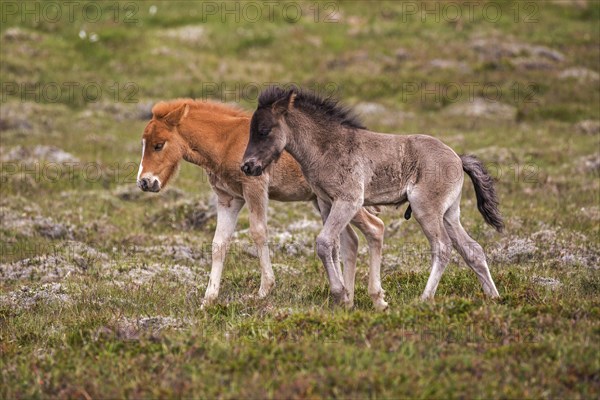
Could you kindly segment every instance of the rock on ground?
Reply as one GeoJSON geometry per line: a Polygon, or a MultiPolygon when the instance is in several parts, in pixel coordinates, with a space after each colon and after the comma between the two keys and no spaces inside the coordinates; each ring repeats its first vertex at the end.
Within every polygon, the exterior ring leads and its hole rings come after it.
{"type": "Polygon", "coordinates": [[[152,263],[152,264],[140,266],[126,271],[121,271],[116,268],[112,268],[106,271],[106,274],[112,276],[116,282],[121,282],[119,285],[130,283],[140,286],[147,284],[153,279],[158,276],[164,276],[170,281],[186,285],[197,285],[204,282],[208,272],[202,269],[195,271],[185,265],[173,264],[152,263]]]}
{"type": "Polygon", "coordinates": [[[0,131],[11,130],[15,130],[18,135],[22,136],[34,134],[40,137],[58,139],[60,135],[57,134],[53,129],[56,123],[57,116],[66,115],[71,115],[72,111],[66,105],[57,103],[51,104],[43,104],[32,102],[12,101],[2,102],[0,109],[0,131]]]}
{"type": "Polygon", "coordinates": [[[47,245],[47,248],[36,247],[28,248],[20,248],[16,247],[13,249],[7,246],[5,249],[6,252],[12,251],[24,255],[28,252],[36,252],[44,250],[47,254],[25,258],[12,262],[0,264],[0,281],[35,280],[39,280],[43,282],[55,281],[60,280],[72,273],[79,273],[99,264],[108,266],[109,256],[84,243],[75,241],[65,241],[57,245],[47,245]]]}
{"type": "Polygon", "coordinates": [[[367,122],[371,121],[372,122],[389,126],[397,126],[406,120],[414,117],[414,113],[410,112],[406,112],[399,110],[391,109],[381,104],[372,102],[363,102],[356,104],[353,108],[353,110],[363,117],[367,122]]]}
{"type": "Polygon", "coordinates": [[[534,283],[544,287],[549,287],[547,288],[553,289],[557,288],[563,284],[557,279],[549,277],[545,277],[535,276],[531,279],[534,283]]]}
{"type": "Polygon", "coordinates": [[[584,173],[589,173],[596,174],[600,173],[600,153],[590,155],[579,158],[577,162],[579,170],[584,173]]]}
{"type": "Polygon", "coordinates": [[[20,162],[24,164],[31,164],[44,161],[54,163],[75,163],[79,162],[79,159],[71,154],[55,146],[38,145],[33,147],[18,146],[13,148],[6,154],[2,155],[1,160],[5,162],[20,162]]]}
{"type": "Polygon", "coordinates": [[[579,133],[587,135],[596,135],[600,133],[600,121],[596,120],[585,120],[578,122],[575,126],[576,131],[579,133]]]}
{"type": "Polygon", "coordinates": [[[185,326],[185,321],[171,317],[159,316],[152,316],[150,317],[143,317],[133,318],[123,317],[100,329],[94,334],[94,339],[98,340],[104,337],[115,337],[118,339],[126,341],[133,341],[138,340],[143,337],[147,337],[151,339],[157,339],[165,329],[180,329],[185,326]]]}
{"type": "Polygon", "coordinates": [[[558,75],[560,79],[574,79],[584,83],[587,82],[593,82],[599,80],[600,76],[598,72],[586,68],[580,67],[572,67],[574,68],[569,68],[563,71],[558,75]]]}
{"type": "Polygon", "coordinates": [[[471,47],[479,56],[481,61],[492,64],[501,68],[503,63],[507,63],[518,69],[531,70],[540,70],[555,69],[559,65],[565,61],[565,56],[559,51],[543,46],[529,44],[516,42],[514,39],[502,37],[487,37],[483,38],[476,38],[471,43],[471,47]]]}
{"type": "Polygon", "coordinates": [[[41,35],[35,32],[23,29],[19,27],[9,27],[2,35],[2,39],[8,41],[16,41],[14,42],[23,41],[37,41],[41,39],[41,35]]]}
{"type": "Polygon", "coordinates": [[[14,307],[24,309],[29,309],[37,305],[59,303],[63,304],[71,302],[71,297],[65,293],[63,286],[59,283],[47,283],[36,288],[24,286],[19,290],[14,291],[0,297],[0,304],[4,304],[10,307],[14,307]]]}
{"type": "Polygon", "coordinates": [[[10,263],[0,264],[0,281],[30,280],[38,280],[45,282],[60,280],[68,274],[77,271],[77,267],[61,255],[43,255],[35,257],[29,258],[10,263]]]}
{"type": "Polygon", "coordinates": [[[0,223],[3,229],[7,230],[11,230],[20,235],[31,237],[37,235],[51,239],[72,239],[73,235],[73,227],[68,224],[59,223],[50,218],[42,216],[36,213],[20,212],[14,209],[4,207],[0,207],[0,223]]]}
{"type": "Polygon", "coordinates": [[[490,251],[490,255],[496,262],[507,263],[519,262],[528,260],[532,258],[538,249],[534,241],[527,238],[512,238],[512,239],[501,241],[495,248],[490,251]]]}
{"type": "Polygon", "coordinates": [[[453,116],[459,116],[473,118],[484,118],[508,120],[515,120],[517,114],[517,110],[515,107],[505,104],[499,102],[489,101],[482,98],[476,98],[472,101],[452,104],[442,111],[444,115],[453,116]]]}
{"type": "Polygon", "coordinates": [[[204,38],[206,31],[205,27],[200,25],[187,25],[180,27],[176,28],[168,29],[163,32],[164,37],[176,39],[180,40],[184,42],[189,42],[195,44],[199,41],[204,38]]]}
{"type": "Polygon", "coordinates": [[[473,72],[467,63],[453,60],[443,59],[433,59],[426,65],[433,69],[452,70],[464,73],[468,73],[473,72]]]}
{"type": "Polygon", "coordinates": [[[560,6],[572,8],[583,9],[587,9],[589,5],[589,1],[587,0],[572,0],[568,1],[562,0],[551,0],[551,3],[560,6]]]}

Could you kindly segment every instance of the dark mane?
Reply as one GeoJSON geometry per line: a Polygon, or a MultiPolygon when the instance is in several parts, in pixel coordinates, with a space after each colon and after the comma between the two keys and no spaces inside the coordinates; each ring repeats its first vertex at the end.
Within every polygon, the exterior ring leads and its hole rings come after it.
{"type": "Polygon", "coordinates": [[[302,110],[311,115],[317,115],[322,116],[348,127],[360,129],[367,129],[359,118],[352,109],[339,103],[339,101],[330,97],[322,97],[315,93],[294,87],[289,89],[285,89],[275,86],[271,86],[261,92],[258,101],[258,108],[272,106],[275,102],[284,98],[289,94],[290,90],[294,90],[296,94],[294,102],[294,107],[302,110]]]}

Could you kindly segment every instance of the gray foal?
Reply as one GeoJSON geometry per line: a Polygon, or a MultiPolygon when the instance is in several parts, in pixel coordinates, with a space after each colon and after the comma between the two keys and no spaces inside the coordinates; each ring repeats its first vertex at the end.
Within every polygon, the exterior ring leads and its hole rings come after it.
{"type": "MultiPolygon", "coordinates": [[[[459,252],[468,265],[476,274],[486,295],[495,298],[499,295],[491,276],[482,247],[467,234],[460,222],[460,200],[465,171],[474,183],[478,208],[487,223],[502,232],[503,226],[493,181],[480,161],[472,156],[459,156],[450,148],[437,139],[427,135],[397,135],[377,133],[367,130],[349,109],[341,106],[331,99],[325,99],[306,91],[270,87],[260,94],[258,107],[251,120],[249,142],[240,168],[247,174],[257,176],[286,150],[297,160],[307,181],[317,196],[326,222],[317,239],[317,252],[326,269],[335,302],[350,305],[349,296],[339,269],[339,235],[359,209],[364,206],[387,205],[398,206],[408,201],[413,213],[430,243],[432,254],[431,272],[422,299],[433,298],[442,275],[449,261],[452,245],[459,252]]],[[[369,293],[375,302],[383,299],[383,292],[378,278],[369,281],[369,293]]],[[[380,277],[380,258],[372,273],[380,277]]]]}

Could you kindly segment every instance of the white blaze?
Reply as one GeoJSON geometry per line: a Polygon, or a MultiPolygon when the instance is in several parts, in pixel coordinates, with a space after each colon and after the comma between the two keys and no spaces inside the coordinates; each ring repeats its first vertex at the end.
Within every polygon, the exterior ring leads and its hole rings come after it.
{"type": "Polygon", "coordinates": [[[143,139],[142,142],[142,157],[140,163],[137,177],[137,181],[141,180],[140,179],[143,168],[142,162],[143,164],[143,159],[145,151],[146,139],[143,139]]]}

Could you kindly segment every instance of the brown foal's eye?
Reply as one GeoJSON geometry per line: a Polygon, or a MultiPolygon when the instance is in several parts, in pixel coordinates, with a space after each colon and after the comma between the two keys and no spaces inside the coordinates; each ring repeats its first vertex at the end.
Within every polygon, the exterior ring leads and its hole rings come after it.
{"type": "Polygon", "coordinates": [[[164,143],[159,143],[154,146],[155,151],[160,151],[164,147],[164,143]]]}

